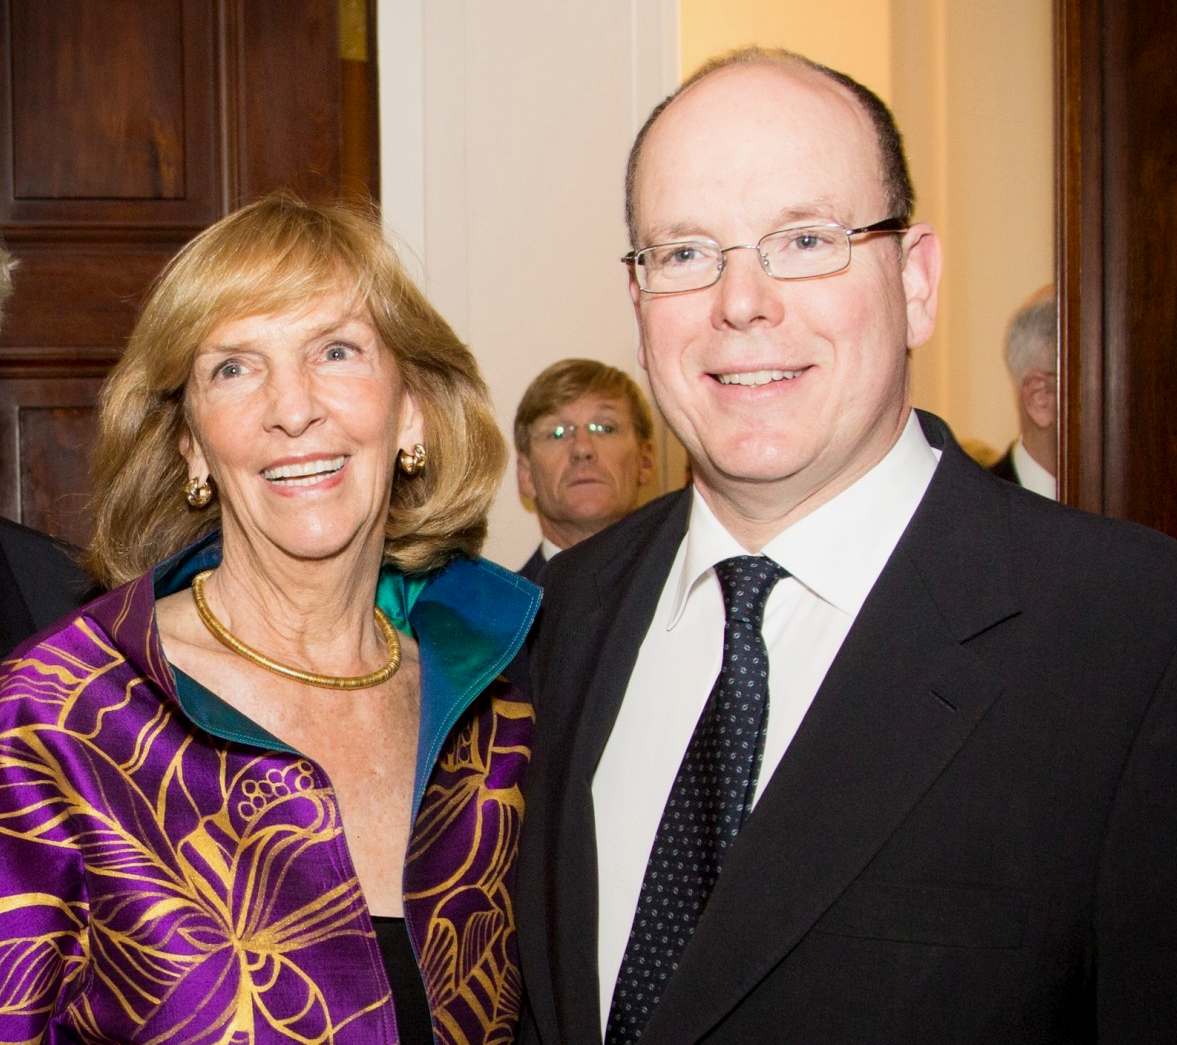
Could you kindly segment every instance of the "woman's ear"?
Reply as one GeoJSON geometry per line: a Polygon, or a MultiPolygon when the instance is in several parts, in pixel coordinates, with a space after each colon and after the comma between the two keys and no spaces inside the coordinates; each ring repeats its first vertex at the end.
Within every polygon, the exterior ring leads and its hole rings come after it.
{"type": "Polygon", "coordinates": [[[179,452],[186,462],[189,477],[204,480],[209,477],[210,471],[203,451],[189,427],[185,424],[179,438],[179,452]]]}
{"type": "Polygon", "coordinates": [[[400,414],[400,423],[397,442],[398,448],[410,450],[415,444],[425,444],[423,415],[417,405],[414,397],[410,392],[405,391],[402,398],[400,414]]]}

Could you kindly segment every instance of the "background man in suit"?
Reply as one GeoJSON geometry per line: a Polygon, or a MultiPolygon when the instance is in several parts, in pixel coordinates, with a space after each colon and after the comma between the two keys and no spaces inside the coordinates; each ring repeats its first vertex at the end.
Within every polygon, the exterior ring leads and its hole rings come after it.
{"type": "Polygon", "coordinates": [[[694,489],[662,498],[559,557],[545,570],[546,601],[531,658],[538,718],[522,846],[519,933],[528,1001],[523,1042],[616,1042],[1029,1043],[1170,1041],[1177,1019],[1177,865],[1172,824],[1177,823],[1177,545],[1147,530],[1067,510],[992,477],[964,455],[941,420],[911,410],[906,356],[932,332],[941,249],[932,228],[912,221],[912,192],[899,137],[886,106],[854,81],[796,56],[752,50],[704,68],[650,117],[629,162],[630,288],[654,399],[691,456],[694,489]]]}
{"type": "MultiPolygon", "coordinates": [[[[0,658],[21,641],[79,605],[90,583],[73,560],[67,547],[42,534],[0,516],[0,658]]],[[[12,291],[11,273],[16,261],[0,243],[0,324],[3,319],[3,307],[12,291]]]]}
{"type": "Polygon", "coordinates": [[[1056,499],[1058,446],[1058,354],[1056,304],[1053,284],[1039,290],[1014,313],[1007,328],[1004,354],[1006,366],[1014,386],[1017,399],[1020,436],[991,468],[994,474],[1052,499],[1056,499]]]}
{"type": "Polygon", "coordinates": [[[652,417],[640,387],[623,371],[592,359],[566,359],[549,366],[531,382],[518,407],[513,425],[517,454],[517,478],[520,494],[534,502],[542,534],[540,545],[519,572],[534,582],[548,560],[561,551],[605,528],[636,509],[641,487],[648,483],[653,472],[652,417]]]}

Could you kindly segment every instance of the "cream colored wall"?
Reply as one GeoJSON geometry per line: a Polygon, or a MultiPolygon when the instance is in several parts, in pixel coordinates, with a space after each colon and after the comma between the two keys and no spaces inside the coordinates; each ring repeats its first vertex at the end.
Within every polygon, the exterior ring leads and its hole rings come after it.
{"type": "Polygon", "coordinates": [[[945,416],[960,437],[977,438],[1001,448],[1016,433],[1016,414],[1001,358],[1001,339],[1008,316],[1030,292],[1053,278],[1052,26],[1050,0],[987,0],[977,3],[954,0],[831,0],[822,6],[798,0],[681,0],[681,44],[684,71],[694,68],[711,54],[748,43],[788,47],[855,76],[891,104],[905,136],[917,192],[917,218],[933,222],[944,241],[946,260],[937,333],[931,342],[916,352],[913,363],[914,402],[945,416]]]}
{"type": "MultiPolygon", "coordinates": [[[[623,166],[634,133],[651,107],[678,81],[677,0],[515,0],[503,4],[476,0],[378,0],[382,188],[385,222],[402,246],[431,300],[473,349],[488,380],[500,425],[509,436],[515,407],[527,384],[545,365],[570,355],[596,357],[638,376],[635,330],[620,257],[627,249],[623,217],[623,166]]],[[[537,523],[517,498],[513,461],[491,513],[486,555],[513,567],[523,563],[540,539],[537,523]]]]}
{"type": "Polygon", "coordinates": [[[687,75],[714,54],[749,44],[784,47],[806,55],[833,68],[847,71],[884,98],[889,98],[892,76],[890,52],[891,20],[888,0],[827,0],[823,4],[794,0],[680,0],[682,69],[687,75]]]}
{"type": "Polygon", "coordinates": [[[1008,317],[1033,291],[1054,279],[1054,189],[1052,15],[1050,0],[988,0],[984,3],[958,3],[951,0],[906,0],[893,5],[893,102],[898,119],[908,135],[920,215],[937,225],[945,245],[946,269],[941,291],[941,313],[934,339],[918,352],[913,381],[916,402],[945,415],[960,437],[974,437],[1001,449],[1017,432],[1013,393],[1002,363],[1002,341],[1008,317]]]}

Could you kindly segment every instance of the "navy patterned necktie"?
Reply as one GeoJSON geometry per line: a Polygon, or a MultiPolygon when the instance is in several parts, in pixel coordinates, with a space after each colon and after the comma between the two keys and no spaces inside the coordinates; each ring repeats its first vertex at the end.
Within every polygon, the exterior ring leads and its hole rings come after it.
{"type": "Polygon", "coordinates": [[[773,585],[788,572],[763,556],[739,556],[719,562],[715,567],[723,592],[726,620],[721,668],[679,767],[655,835],[629,937],[614,992],[605,1035],[605,1045],[625,1045],[638,1041],[689,941],[717,879],[727,850],[751,811],[763,752],[768,703],[768,657],[761,631],[765,603],[773,585]]]}

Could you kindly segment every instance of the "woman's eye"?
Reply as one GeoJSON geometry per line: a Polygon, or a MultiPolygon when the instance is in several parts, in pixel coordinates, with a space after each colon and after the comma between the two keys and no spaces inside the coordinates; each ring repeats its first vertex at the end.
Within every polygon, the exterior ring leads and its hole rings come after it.
{"type": "Polygon", "coordinates": [[[349,346],[341,344],[333,344],[326,349],[326,358],[330,361],[343,361],[351,357],[353,349],[349,346]]]}
{"type": "Polygon", "coordinates": [[[239,362],[235,360],[227,360],[219,365],[214,372],[214,378],[234,378],[240,376],[243,372],[243,368],[239,362]]]}

